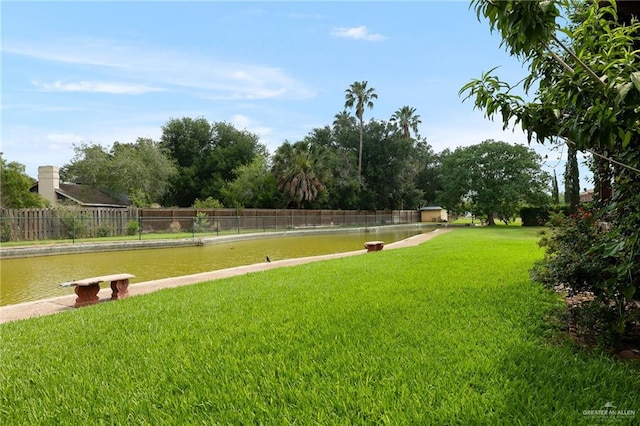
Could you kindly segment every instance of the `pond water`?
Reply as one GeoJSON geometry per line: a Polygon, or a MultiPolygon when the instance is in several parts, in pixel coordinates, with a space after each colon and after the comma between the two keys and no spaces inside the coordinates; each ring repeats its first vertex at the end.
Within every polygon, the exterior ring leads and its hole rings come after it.
{"type": "Polygon", "coordinates": [[[320,234],[300,236],[287,236],[211,244],[206,246],[119,251],[94,253],[71,254],[2,260],[0,271],[0,306],[8,305],[75,293],[72,287],[60,287],[59,283],[90,277],[125,272],[136,276],[131,283],[192,274],[263,262],[267,255],[272,261],[277,260],[361,250],[366,240],[381,240],[388,244],[428,231],[413,227],[392,229],[372,228],[363,231],[335,234],[320,234]]]}

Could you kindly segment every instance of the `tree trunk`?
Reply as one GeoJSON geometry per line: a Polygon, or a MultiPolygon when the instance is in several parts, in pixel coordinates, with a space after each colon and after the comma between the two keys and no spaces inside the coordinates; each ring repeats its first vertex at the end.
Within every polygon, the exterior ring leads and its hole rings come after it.
{"type": "Polygon", "coordinates": [[[494,226],[496,225],[493,213],[489,213],[488,215],[487,213],[487,226],[494,226]]]}
{"type": "Polygon", "coordinates": [[[363,138],[363,124],[362,117],[360,117],[360,128],[359,149],[358,170],[358,179],[361,185],[362,181],[361,177],[362,161],[363,138]]]}
{"type": "Polygon", "coordinates": [[[612,172],[609,163],[605,160],[594,156],[594,160],[596,165],[596,172],[594,175],[595,190],[594,199],[598,200],[602,204],[607,204],[611,201],[612,195],[612,172]]]}

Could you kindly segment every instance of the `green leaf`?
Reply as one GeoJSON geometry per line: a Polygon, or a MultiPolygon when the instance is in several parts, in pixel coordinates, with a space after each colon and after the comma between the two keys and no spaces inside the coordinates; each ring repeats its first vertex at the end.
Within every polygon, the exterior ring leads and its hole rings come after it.
{"type": "Polygon", "coordinates": [[[605,245],[603,254],[607,257],[613,257],[619,253],[620,251],[624,249],[625,245],[625,240],[622,240],[618,242],[612,242],[605,245]]]}
{"type": "Polygon", "coordinates": [[[624,296],[627,300],[632,300],[636,290],[635,286],[631,285],[621,289],[621,291],[624,296]]]}
{"type": "Polygon", "coordinates": [[[624,132],[622,139],[622,148],[627,148],[631,140],[632,135],[631,132],[624,132]]]}
{"type": "Polygon", "coordinates": [[[629,91],[633,86],[633,84],[631,83],[626,83],[624,84],[618,84],[616,87],[618,93],[615,100],[616,105],[618,105],[622,103],[627,95],[629,91]]]}
{"type": "Polygon", "coordinates": [[[632,73],[630,77],[631,81],[637,90],[640,91],[640,71],[635,71],[637,72],[632,73]]]}

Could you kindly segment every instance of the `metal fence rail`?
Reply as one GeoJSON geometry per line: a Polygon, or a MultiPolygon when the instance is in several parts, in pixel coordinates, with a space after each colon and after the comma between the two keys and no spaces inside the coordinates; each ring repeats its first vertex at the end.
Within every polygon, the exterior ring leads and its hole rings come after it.
{"type": "Polygon", "coordinates": [[[109,237],[131,236],[141,239],[152,234],[199,234],[243,233],[278,230],[330,227],[379,226],[383,225],[415,223],[420,221],[419,212],[407,210],[401,211],[369,212],[330,210],[268,210],[250,209],[244,210],[226,209],[197,210],[193,209],[77,209],[73,210],[37,209],[5,210],[0,211],[0,241],[58,240],[109,237]]]}

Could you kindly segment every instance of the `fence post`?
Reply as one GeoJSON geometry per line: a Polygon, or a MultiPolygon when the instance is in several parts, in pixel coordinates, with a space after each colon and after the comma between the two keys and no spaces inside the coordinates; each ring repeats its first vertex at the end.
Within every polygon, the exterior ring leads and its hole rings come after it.
{"type": "Polygon", "coordinates": [[[75,243],[75,235],[76,229],[75,216],[73,216],[72,219],[72,242],[75,243]]]}
{"type": "Polygon", "coordinates": [[[138,229],[139,236],[139,240],[141,240],[143,230],[142,226],[143,226],[142,220],[142,216],[139,216],[138,219],[139,228],[138,229]]]}

